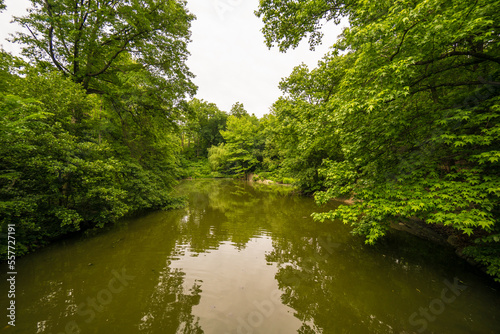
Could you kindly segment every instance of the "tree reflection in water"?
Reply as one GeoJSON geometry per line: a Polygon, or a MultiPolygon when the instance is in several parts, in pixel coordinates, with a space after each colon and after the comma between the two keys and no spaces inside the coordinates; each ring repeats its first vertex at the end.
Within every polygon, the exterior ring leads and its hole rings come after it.
{"type": "Polygon", "coordinates": [[[149,300],[146,308],[147,312],[143,313],[139,327],[140,333],[157,333],[162,329],[176,329],[175,333],[188,333],[199,334],[204,333],[199,324],[199,318],[192,315],[192,307],[199,304],[201,290],[199,285],[195,282],[187,295],[183,289],[183,282],[185,274],[180,269],[171,269],[167,267],[158,277],[158,282],[149,300]]]}

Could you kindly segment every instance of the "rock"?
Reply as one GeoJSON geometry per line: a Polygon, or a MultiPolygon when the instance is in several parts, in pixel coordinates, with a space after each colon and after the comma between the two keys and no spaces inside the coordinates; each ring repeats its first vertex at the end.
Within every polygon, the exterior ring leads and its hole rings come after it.
{"type": "Polygon", "coordinates": [[[459,245],[459,238],[455,235],[451,235],[447,238],[447,242],[451,245],[455,247],[458,247],[459,245]]]}

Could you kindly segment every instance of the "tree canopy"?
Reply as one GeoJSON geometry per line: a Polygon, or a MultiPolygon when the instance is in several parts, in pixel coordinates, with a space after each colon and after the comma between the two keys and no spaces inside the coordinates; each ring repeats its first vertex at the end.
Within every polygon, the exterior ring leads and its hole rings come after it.
{"type": "Polygon", "coordinates": [[[291,47],[296,48],[304,37],[308,37],[311,50],[320,43],[323,35],[321,31],[322,21],[324,20],[339,23],[342,16],[350,13],[350,7],[357,1],[317,0],[296,1],[292,0],[261,0],[255,14],[262,19],[264,26],[262,29],[267,46],[271,47],[276,44],[282,52],[291,47]]]}
{"type": "Polygon", "coordinates": [[[224,142],[221,132],[226,129],[226,124],[228,115],[222,111],[213,103],[201,100],[195,98],[188,102],[188,111],[185,118],[182,123],[181,127],[182,135],[182,148],[184,155],[190,158],[207,157],[209,148],[224,142]]]}
{"type": "Polygon", "coordinates": [[[236,102],[231,109],[231,114],[227,119],[226,129],[220,132],[225,142],[209,149],[209,161],[212,169],[217,170],[224,171],[229,174],[240,176],[247,175],[258,167],[262,161],[262,151],[264,146],[263,129],[258,118],[253,115],[251,117],[240,102],[236,102]]]}
{"type": "Polygon", "coordinates": [[[116,83],[118,75],[142,68],[155,77],[155,85],[158,90],[167,90],[178,99],[183,97],[188,92],[194,92],[194,87],[190,80],[192,76],[185,64],[188,55],[187,46],[190,36],[190,22],[195,18],[186,10],[184,2],[173,0],[146,0],[142,1],[130,0],[83,0],[64,0],[60,1],[46,0],[32,0],[32,6],[25,17],[16,17],[15,21],[27,29],[29,33],[17,33],[14,40],[24,45],[23,53],[31,60],[41,66],[48,64],[56,68],[77,83],[81,83],[88,92],[104,93],[108,83],[116,83]]]}

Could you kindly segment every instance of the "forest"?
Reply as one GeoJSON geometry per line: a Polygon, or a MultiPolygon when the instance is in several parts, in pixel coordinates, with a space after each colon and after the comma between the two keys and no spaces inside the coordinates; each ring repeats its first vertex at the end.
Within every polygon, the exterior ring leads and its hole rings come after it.
{"type": "MultiPolygon", "coordinates": [[[[347,19],[349,25],[314,69],[300,63],[280,84],[282,95],[270,108],[270,112],[261,118],[249,114],[242,103],[236,101],[230,111],[220,110],[215,103],[197,99],[193,76],[186,64],[191,22],[195,19],[183,1],[140,0],[33,0],[29,14],[15,19],[30,32],[17,34],[13,40],[23,46],[23,58],[0,51],[0,215],[3,234],[9,224],[16,224],[18,254],[27,253],[67,234],[104,227],[121,218],[150,210],[166,210],[183,206],[183,199],[171,194],[178,179],[208,177],[254,177],[295,185],[300,193],[313,196],[319,205],[337,198],[351,199],[352,205],[343,205],[334,211],[313,214],[314,219],[332,225],[336,219],[353,227],[352,233],[364,236],[367,244],[373,244],[385,236],[393,223],[418,221],[435,226],[457,239],[464,253],[500,282],[500,2],[495,0],[394,0],[374,1],[346,0],[261,0],[255,13],[263,22],[262,32],[267,46],[285,52],[306,39],[312,49],[321,43],[323,23],[347,19]]],[[[6,246],[2,245],[1,253],[5,258],[6,246]]]]}

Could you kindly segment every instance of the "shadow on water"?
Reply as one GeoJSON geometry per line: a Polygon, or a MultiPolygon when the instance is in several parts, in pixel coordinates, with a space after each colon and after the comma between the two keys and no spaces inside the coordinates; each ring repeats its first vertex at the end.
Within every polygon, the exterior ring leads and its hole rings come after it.
{"type": "MultiPolygon", "coordinates": [[[[17,260],[16,298],[17,312],[16,327],[3,328],[4,333],[331,333],[496,333],[500,325],[499,313],[500,295],[494,284],[455,256],[453,251],[396,231],[377,246],[366,246],[361,238],[351,236],[348,227],[338,223],[316,223],[309,217],[313,211],[334,209],[337,204],[333,203],[329,207],[318,208],[310,198],[286,195],[290,190],[283,187],[271,187],[230,180],[199,180],[181,182],[176,191],[189,197],[189,205],[183,209],[149,214],[143,217],[126,220],[92,237],[69,239],[17,260]]],[[[7,292],[8,286],[3,278],[0,289],[7,292]]],[[[2,294],[2,307],[8,305],[2,294]]]]}

